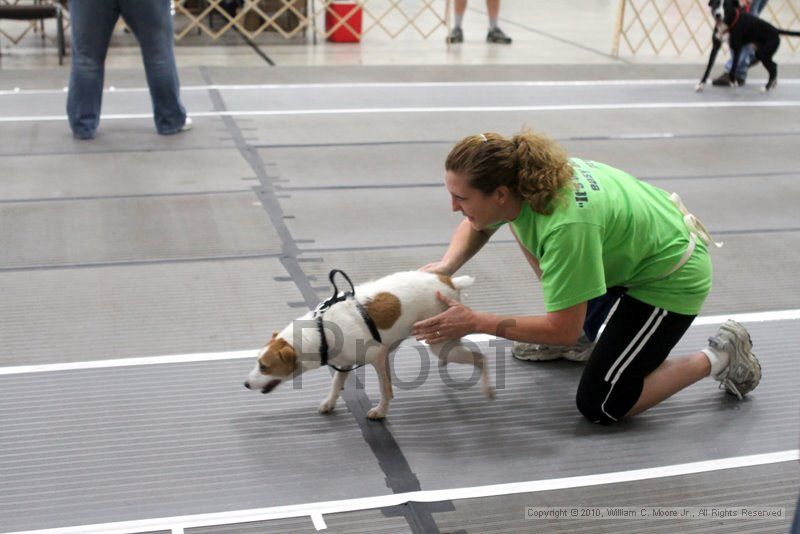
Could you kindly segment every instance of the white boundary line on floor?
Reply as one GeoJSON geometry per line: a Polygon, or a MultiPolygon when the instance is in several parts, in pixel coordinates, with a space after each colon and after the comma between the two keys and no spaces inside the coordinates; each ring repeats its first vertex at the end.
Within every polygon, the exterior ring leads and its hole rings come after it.
{"type": "Polygon", "coordinates": [[[179,534],[190,528],[226,525],[300,517],[310,517],[318,530],[325,529],[323,515],[397,506],[410,502],[437,502],[587,487],[703,473],[738,468],[797,461],[800,457],[800,449],[720,459],[617,472],[552,479],[438,490],[428,490],[343,500],[281,506],[266,508],[120,522],[15,532],[10,534],[126,534],[164,530],[179,534]]]}
{"type": "MultiPolygon", "coordinates": [[[[249,350],[160,356],[62,363],[0,367],[0,376],[9,375],[72,370],[94,369],[161,364],[188,363],[251,358],[255,358],[258,348],[249,350]]],[[[800,309],[785,310],[697,317],[691,326],[699,326],[720,324],[729,318],[745,323],[775,321],[796,320],[800,319],[800,309]]],[[[497,337],[483,334],[466,335],[467,340],[478,343],[493,340],[497,337]]]]}
{"type": "MultiPolygon", "coordinates": [[[[519,80],[501,81],[423,82],[368,82],[314,83],[260,84],[233,84],[187,85],[181,86],[181,91],[207,91],[212,90],[227,91],[250,90],[289,90],[308,89],[312,90],[393,88],[425,88],[440,87],[444,88],[493,87],[608,87],[631,86],[664,86],[685,85],[693,89],[699,78],[686,79],[574,80],[532,81],[519,80]]],[[[67,86],[60,89],[22,89],[17,87],[10,90],[0,90],[0,96],[52,94],[62,94],[67,91],[67,86]]],[[[149,88],[142,86],[123,88],[109,86],[103,92],[148,92],[149,88]]],[[[780,85],[800,85],[800,79],[790,78],[780,78],[780,85]]],[[[767,79],[751,79],[750,84],[756,86],[763,85],[767,79]]]]}
{"type": "MultiPolygon", "coordinates": [[[[759,312],[734,314],[711,316],[699,316],[693,321],[691,326],[696,326],[719,325],[729,318],[743,323],[762,322],[785,320],[796,320],[800,319],[800,309],[792,309],[790,310],[759,312]]],[[[475,342],[482,342],[491,341],[498,338],[494,336],[483,334],[476,334],[465,337],[469,340],[475,342]]],[[[600,332],[605,328],[601,327],[600,332]]]]}
{"type": "MultiPolygon", "coordinates": [[[[773,108],[800,107],[800,100],[781,100],[777,101],[762,100],[758,101],[725,101],[638,103],[562,105],[516,106],[463,106],[441,107],[392,107],[370,108],[333,108],[278,110],[197,111],[188,113],[192,118],[233,116],[237,117],[260,116],[293,116],[326,115],[430,113],[489,112],[493,113],[518,112],[631,110],[654,109],[699,109],[722,108],[773,108]]],[[[44,116],[20,116],[0,117],[0,122],[30,122],[67,121],[66,115],[46,115],[44,116]]],[[[102,114],[101,120],[152,119],[152,113],[136,113],[134,114],[102,114]]]]}
{"type": "Polygon", "coordinates": [[[310,517],[314,526],[317,531],[327,529],[327,526],[325,522],[322,514],[318,513],[311,513],[310,517]]]}
{"type": "Polygon", "coordinates": [[[255,358],[258,349],[234,351],[208,353],[199,353],[146,357],[124,358],[113,360],[106,360],[71,362],[52,364],[32,365],[8,367],[0,367],[0,376],[7,375],[57,371],[78,370],[121,367],[161,364],[204,362],[236,359],[255,358]]]}

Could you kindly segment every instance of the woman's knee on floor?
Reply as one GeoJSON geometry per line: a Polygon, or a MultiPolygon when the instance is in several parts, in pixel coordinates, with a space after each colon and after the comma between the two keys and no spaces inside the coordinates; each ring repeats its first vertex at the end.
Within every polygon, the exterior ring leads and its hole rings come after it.
{"type": "Polygon", "coordinates": [[[587,379],[582,379],[576,394],[576,405],[581,414],[593,423],[604,425],[610,425],[618,421],[604,410],[604,403],[606,402],[609,391],[608,384],[601,380],[596,381],[587,379]]]}

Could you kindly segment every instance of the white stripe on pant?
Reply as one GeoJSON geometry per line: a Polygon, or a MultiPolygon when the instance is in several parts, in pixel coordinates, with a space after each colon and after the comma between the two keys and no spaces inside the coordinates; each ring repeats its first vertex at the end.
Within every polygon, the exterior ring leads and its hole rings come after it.
{"type": "Polygon", "coordinates": [[[601,406],[603,413],[616,422],[617,419],[609,414],[605,409],[605,405],[610,397],[614,387],[623,372],[633,360],[640,352],[658,328],[668,312],[665,309],[655,308],[651,315],[637,334],[609,369],[603,380],[612,384],[601,406]],[[619,365],[618,371],[614,372],[619,365]]]}

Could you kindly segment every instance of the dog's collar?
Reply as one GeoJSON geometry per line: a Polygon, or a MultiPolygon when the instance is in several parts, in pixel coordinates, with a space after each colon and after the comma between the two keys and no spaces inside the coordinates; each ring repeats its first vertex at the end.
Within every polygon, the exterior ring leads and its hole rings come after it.
{"type": "Polygon", "coordinates": [[[737,8],[736,11],[735,17],[731,24],[730,24],[722,34],[729,33],[738,22],[740,17],[741,12],[741,8],[737,8]]]}
{"type": "Polygon", "coordinates": [[[353,284],[349,277],[341,270],[335,269],[330,271],[329,275],[329,279],[333,287],[333,295],[328,299],[319,304],[314,313],[317,327],[320,337],[320,357],[321,365],[325,365],[341,372],[348,372],[364,365],[363,364],[345,369],[340,368],[328,362],[329,356],[329,347],[324,330],[323,319],[324,312],[336,303],[352,299],[363,320],[367,326],[372,336],[378,343],[382,342],[381,336],[374,322],[364,306],[355,299],[355,293],[353,284]],[[342,275],[350,285],[351,291],[346,291],[340,296],[334,278],[337,273],[342,275]]]}

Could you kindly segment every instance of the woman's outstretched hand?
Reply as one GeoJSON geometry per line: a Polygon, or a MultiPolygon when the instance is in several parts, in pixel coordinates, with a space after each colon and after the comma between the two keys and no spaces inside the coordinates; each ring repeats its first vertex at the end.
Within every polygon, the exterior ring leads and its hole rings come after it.
{"type": "Polygon", "coordinates": [[[417,270],[424,272],[427,272],[435,274],[440,274],[451,275],[453,274],[447,266],[443,261],[438,261],[436,262],[428,263],[417,270]]]}
{"type": "Polygon", "coordinates": [[[437,299],[448,306],[447,310],[431,318],[418,322],[413,325],[411,333],[419,341],[423,341],[429,344],[436,344],[463,337],[474,332],[476,315],[471,309],[458,301],[447,297],[437,291],[436,295],[437,299]]]}

